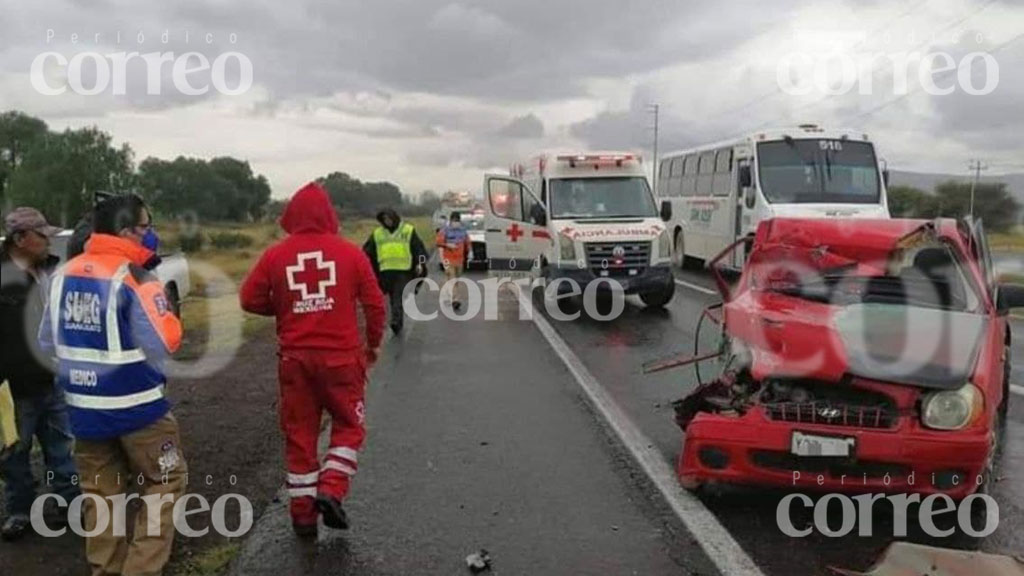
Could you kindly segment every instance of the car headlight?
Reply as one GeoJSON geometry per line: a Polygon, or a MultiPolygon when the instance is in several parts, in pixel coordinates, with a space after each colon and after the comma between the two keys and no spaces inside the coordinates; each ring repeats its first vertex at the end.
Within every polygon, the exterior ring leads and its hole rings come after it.
{"type": "Polygon", "coordinates": [[[660,257],[664,259],[671,258],[672,242],[668,230],[664,230],[658,237],[658,253],[660,257]]]}
{"type": "Polygon", "coordinates": [[[922,406],[922,423],[927,427],[940,430],[958,430],[964,428],[976,419],[983,409],[984,401],[981,393],[973,384],[968,384],[956,390],[931,393],[924,398],[922,406]]]}
{"type": "Polygon", "coordinates": [[[571,261],[576,259],[575,251],[575,245],[574,240],[564,235],[559,235],[560,259],[564,261],[571,261]]]}

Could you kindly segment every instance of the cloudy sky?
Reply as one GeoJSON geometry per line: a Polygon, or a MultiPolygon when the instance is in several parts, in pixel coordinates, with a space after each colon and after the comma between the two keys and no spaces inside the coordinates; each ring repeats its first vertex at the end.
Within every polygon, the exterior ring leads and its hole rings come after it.
{"type": "MultiPolygon", "coordinates": [[[[365,180],[392,180],[411,194],[426,189],[478,189],[483,171],[505,169],[512,161],[543,149],[650,149],[653,137],[650,103],[661,105],[661,151],[723,139],[763,127],[810,122],[862,129],[877,142],[882,156],[895,168],[963,174],[970,159],[982,158],[994,173],[1024,170],[1024,2],[985,0],[857,0],[725,2],[718,0],[341,0],[235,0],[152,2],[125,0],[0,0],[0,110],[18,109],[40,117],[56,129],[94,125],[133,145],[138,158],[230,155],[247,159],[270,179],[276,196],[285,196],[309,179],[340,169],[365,180]],[[161,95],[146,94],[149,71],[140,58],[126,66],[126,93],[41,95],[30,79],[34,60],[49,51],[70,59],[80,53],[201,53],[210,61],[227,52],[239,52],[252,63],[252,87],[242,95],[184,95],[173,83],[171,63],[159,70],[161,95]],[[932,96],[919,79],[919,64],[899,65],[901,56],[916,52],[951,70],[935,75],[934,84],[952,93],[932,96]],[[842,94],[826,94],[814,85],[816,72],[839,93],[845,62],[858,65],[860,80],[842,94]],[[780,89],[780,68],[786,78],[809,93],[793,96],[780,89]],[[990,53],[991,67],[976,52],[990,53]]],[[[60,86],[66,75],[51,57],[42,71],[49,86],[60,86]]],[[[85,59],[83,85],[96,86],[95,59],[85,59]]],[[[238,86],[237,59],[227,66],[227,86],[238,86]]],[[[211,70],[190,74],[192,85],[209,83],[211,70]]]]}

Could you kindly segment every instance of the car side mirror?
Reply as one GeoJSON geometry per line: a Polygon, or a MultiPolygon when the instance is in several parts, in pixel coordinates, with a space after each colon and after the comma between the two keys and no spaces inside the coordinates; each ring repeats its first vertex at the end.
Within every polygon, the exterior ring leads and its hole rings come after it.
{"type": "Polygon", "coordinates": [[[751,167],[748,165],[744,165],[739,167],[739,180],[740,186],[744,188],[748,188],[752,186],[752,176],[751,167]]]}
{"type": "Polygon", "coordinates": [[[1016,308],[1024,308],[1024,286],[1012,284],[1001,284],[998,286],[997,303],[997,311],[1001,314],[1005,314],[1016,308]]]}
{"type": "Polygon", "coordinates": [[[671,202],[666,200],[667,201],[662,201],[660,211],[660,218],[665,222],[669,222],[672,218],[672,214],[673,214],[671,202]]]}

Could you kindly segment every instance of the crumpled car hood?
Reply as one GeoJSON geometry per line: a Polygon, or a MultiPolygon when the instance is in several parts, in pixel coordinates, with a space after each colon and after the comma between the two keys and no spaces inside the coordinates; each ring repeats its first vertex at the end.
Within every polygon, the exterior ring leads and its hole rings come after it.
{"type": "Polygon", "coordinates": [[[988,319],[982,315],[892,304],[858,304],[843,306],[812,302],[776,293],[749,291],[724,307],[729,334],[745,343],[752,352],[751,374],[755,378],[782,377],[805,378],[838,382],[849,375],[880,381],[941,390],[956,389],[968,382],[977,362],[981,342],[988,319]]]}

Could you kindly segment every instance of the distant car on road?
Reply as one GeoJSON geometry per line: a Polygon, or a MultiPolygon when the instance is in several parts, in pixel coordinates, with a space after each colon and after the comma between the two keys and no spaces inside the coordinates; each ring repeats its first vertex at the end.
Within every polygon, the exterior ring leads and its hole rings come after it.
{"type": "Polygon", "coordinates": [[[686,433],[677,472],[684,486],[693,489],[710,482],[781,486],[835,492],[940,493],[959,499],[988,488],[994,480],[1010,402],[1011,336],[1008,311],[1024,304],[1024,287],[998,283],[982,225],[968,221],[777,219],[763,222],[757,230],[747,265],[731,285],[723,274],[739,241],[711,264],[725,301],[705,311],[719,321],[720,346],[710,353],[722,359],[715,377],[676,404],[676,421],[686,433]]]}

